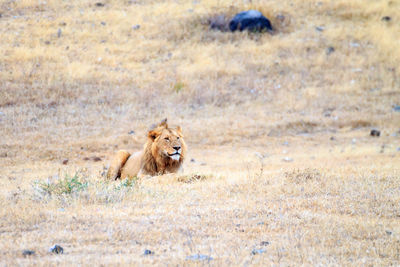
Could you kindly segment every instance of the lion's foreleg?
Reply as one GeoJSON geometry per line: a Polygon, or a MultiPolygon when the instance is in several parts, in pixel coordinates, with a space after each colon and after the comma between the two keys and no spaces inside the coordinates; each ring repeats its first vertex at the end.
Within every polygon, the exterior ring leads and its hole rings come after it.
{"type": "Polygon", "coordinates": [[[115,180],[121,176],[121,170],[124,165],[129,157],[130,157],[130,153],[124,150],[119,150],[112,159],[110,166],[107,173],[107,178],[113,180],[115,180]]]}

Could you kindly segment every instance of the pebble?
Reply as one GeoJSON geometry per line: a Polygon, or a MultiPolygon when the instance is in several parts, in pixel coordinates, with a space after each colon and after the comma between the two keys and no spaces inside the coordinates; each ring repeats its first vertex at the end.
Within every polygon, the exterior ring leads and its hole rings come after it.
{"type": "Polygon", "coordinates": [[[63,254],[64,250],[61,246],[57,245],[55,245],[49,249],[49,252],[57,254],[63,254]]]}
{"type": "Polygon", "coordinates": [[[391,17],[389,16],[385,16],[380,19],[383,21],[388,21],[386,22],[391,21],[391,17]]]}
{"type": "Polygon", "coordinates": [[[282,160],[286,162],[292,162],[293,160],[293,158],[288,157],[284,157],[282,160]]]}
{"type": "Polygon", "coordinates": [[[331,46],[329,47],[327,47],[326,50],[326,54],[328,55],[332,54],[335,50],[335,48],[331,46]]]}
{"type": "Polygon", "coordinates": [[[252,255],[262,254],[262,253],[266,252],[266,249],[262,248],[263,249],[253,249],[251,253],[252,253],[252,255]]]}
{"type": "Polygon", "coordinates": [[[189,260],[197,260],[202,261],[206,260],[209,261],[213,260],[213,258],[207,255],[199,254],[193,254],[195,255],[187,256],[186,259],[189,260]]]}
{"type": "Polygon", "coordinates": [[[372,129],[370,133],[371,136],[375,137],[379,137],[381,133],[379,130],[373,129],[372,129]]]}
{"type": "Polygon", "coordinates": [[[146,255],[152,255],[155,253],[153,251],[146,249],[145,249],[143,254],[146,255]]]}
{"type": "Polygon", "coordinates": [[[35,254],[35,251],[31,250],[23,250],[22,253],[22,255],[26,257],[26,256],[30,256],[35,254]]]}

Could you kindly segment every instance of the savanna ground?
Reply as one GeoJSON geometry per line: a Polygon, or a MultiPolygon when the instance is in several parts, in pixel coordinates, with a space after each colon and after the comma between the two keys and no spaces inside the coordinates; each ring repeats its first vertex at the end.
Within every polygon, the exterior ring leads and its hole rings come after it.
{"type": "Polygon", "coordinates": [[[141,0],[69,1],[4,0],[0,5],[0,265],[144,265],[315,265],[400,265],[400,112],[395,111],[400,102],[400,38],[400,1],[366,1],[307,1],[147,1],[141,0]],[[139,150],[146,139],[146,128],[165,117],[182,126],[189,149],[183,173],[139,180],[108,182],[103,178],[109,156],[118,149],[139,150]],[[209,21],[220,13],[229,17],[239,10],[258,9],[269,17],[277,31],[273,34],[230,33],[209,30],[209,21]],[[52,255],[47,249],[57,243],[64,248],[64,255],[52,255]],[[381,137],[370,137],[369,132],[375,128],[381,131],[381,137]],[[36,251],[33,256],[22,256],[25,249],[36,251]],[[154,251],[149,255],[144,255],[145,248],[154,251]]]}

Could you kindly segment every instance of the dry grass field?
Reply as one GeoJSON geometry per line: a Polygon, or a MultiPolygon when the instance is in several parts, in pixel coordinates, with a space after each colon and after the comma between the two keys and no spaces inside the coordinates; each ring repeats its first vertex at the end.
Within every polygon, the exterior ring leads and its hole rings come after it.
{"type": "Polygon", "coordinates": [[[0,9],[0,266],[97,265],[116,265],[311,266],[400,266],[400,111],[400,1],[346,0],[275,1],[179,0],[72,0],[1,0],[0,9]],[[189,151],[181,174],[112,182],[105,180],[104,175],[110,156],[118,149],[139,150],[145,142],[148,126],[164,118],[182,126],[189,151]],[[231,18],[237,11],[258,9],[271,19],[275,34],[234,33],[209,30],[209,21],[221,13],[231,18]],[[57,243],[64,248],[64,254],[49,253],[49,248],[57,243]],[[382,131],[379,137],[369,136],[372,128],[382,131]],[[34,255],[23,255],[23,250],[34,250],[34,255]]]}

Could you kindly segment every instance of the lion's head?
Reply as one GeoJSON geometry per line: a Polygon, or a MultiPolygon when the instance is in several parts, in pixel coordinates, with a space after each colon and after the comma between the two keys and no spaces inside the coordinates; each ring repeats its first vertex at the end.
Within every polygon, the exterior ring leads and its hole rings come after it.
{"type": "Polygon", "coordinates": [[[179,126],[175,127],[169,127],[165,118],[161,123],[151,128],[148,133],[148,140],[145,151],[147,151],[147,159],[144,167],[147,172],[165,173],[176,172],[180,167],[184,161],[186,150],[186,146],[181,128],[179,126]],[[150,159],[149,154],[151,154],[152,162],[150,159]]]}

